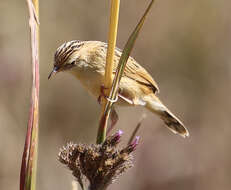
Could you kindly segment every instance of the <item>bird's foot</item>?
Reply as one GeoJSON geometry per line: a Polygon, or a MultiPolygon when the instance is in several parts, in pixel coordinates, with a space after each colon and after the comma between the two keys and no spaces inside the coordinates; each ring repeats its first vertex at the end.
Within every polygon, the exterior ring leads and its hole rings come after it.
{"type": "Polygon", "coordinates": [[[110,88],[106,88],[103,84],[100,86],[100,94],[97,100],[100,105],[102,103],[102,99],[103,97],[106,98],[105,90],[110,88]]]}
{"type": "Polygon", "coordinates": [[[100,105],[102,101],[102,97],[103,97],[108,100],[108,101],[113,103],[117,102],[118,98],[118,95],[115,99],[111,99],[105,94],[105,90],[106,90],[110,88],[106,88],[104,85],[101,85],[100,90],[100,94],[97,100],[100,105]]]}
{"type": "Polygon", "coordinates": [[[107,97],[104,91],[109,89],[110,88],[106,88],[103,84],[100,86],[100,94],[97,100],[100,105],[102,102],[102,98],[107,98],[107,97]]]}

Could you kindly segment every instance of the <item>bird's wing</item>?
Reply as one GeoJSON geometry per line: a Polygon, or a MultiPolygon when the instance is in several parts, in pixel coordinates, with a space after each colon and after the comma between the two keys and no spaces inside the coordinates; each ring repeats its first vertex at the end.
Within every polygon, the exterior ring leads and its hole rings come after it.
{"type": "MultiPolygon", "coordinates": [[[[129,57],[124,73],[125,76],[138,82],[150,88],[154,93],[159,92],[159,88],[157,84],[153,79],[150,74],[131,57],[129,57]]],[[[120,57],[122,52],[121,49],[117,48],[116,48],[115,52],[114,61],[114,65],[113,72],[115,73],[117,67],[119,62],[120,57]]],[[[106,59],[106,52],[107,44],[105,43],[104,42],[102,46],[102,43],[99,48],[97,45],[97,49],[96,53],[98,52],[99,55],[103,55],[101,54],[104,53],[106,59]]],[[[104,66],[106,66],[102,64],[100,65],[98,64],[98,66],[104,66]]]]}
{"type": "Polygon", "coordinates": [[[126,67],[124,72],[127,77],[132,79],[142,84],[147,86],[152,89],[154,93],[157,92],[159,92],[159,88],[157,84],[146,70],[141,66],[131,57],[128,60],[126,67]]]}

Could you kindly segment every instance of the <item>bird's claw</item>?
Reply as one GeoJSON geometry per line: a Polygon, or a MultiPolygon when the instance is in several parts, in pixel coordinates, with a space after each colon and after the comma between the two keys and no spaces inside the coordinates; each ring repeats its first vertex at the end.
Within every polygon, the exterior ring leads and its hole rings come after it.
{"type": "Polygon", "coordinates": [[[107,98],[107,97],[104,91],[105,89],[109,89],[107,88],[103,85],[101,85],[100,88],[100,94],[97,100],[100,105],[102,101],[102,97],[107,98]]]}
{"type": "Polygon", "coordinates": [[[109,101],[109,102],[113,103],[117,102],[118,98],[118,96],[114,99],[109,99],[111,98],[107,97],[104,91],[106,89],[110,89],[108,88],[107,88],[103,85],[101,85],[100,90],[100,94],[97,100],[100,105],[102,101],[102,97],[103,97],[109,101]]]}

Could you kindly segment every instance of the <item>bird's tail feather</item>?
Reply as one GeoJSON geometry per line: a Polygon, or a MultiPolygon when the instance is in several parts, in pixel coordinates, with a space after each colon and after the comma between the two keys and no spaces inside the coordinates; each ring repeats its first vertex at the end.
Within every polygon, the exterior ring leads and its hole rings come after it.
{"type": "Polygon", "coordinates": [[[160,117],[164,122],[167,126],[173,133],[181,135],[183,137],[187,137],[189,136],[189,132],[188,131],[182,122],[173,114],[169,111],[167,107],[165,107],[161,101],[154,95],[153,96],[149,96],[145,97],[146,105],[147,108],[152,112],[160,116],[160,117]]]}

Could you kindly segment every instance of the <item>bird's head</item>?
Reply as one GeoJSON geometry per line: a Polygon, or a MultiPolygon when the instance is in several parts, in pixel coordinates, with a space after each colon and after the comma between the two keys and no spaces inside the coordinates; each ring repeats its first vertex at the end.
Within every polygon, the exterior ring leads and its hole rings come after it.
{"type": "Polygon", "coordinates": [[[79,51],[84,44],[84,42],[83,41],[73,40],[74,41],[67,42],[61,45],[56,51],[54,58],[54,65],[53,69],[49,75],[48,78],[49,79],[58,72],[62,71],[69,70],[77,65],[77,60],[79,56],[79,51]]]}

